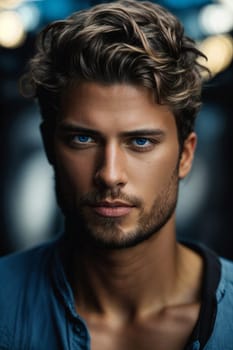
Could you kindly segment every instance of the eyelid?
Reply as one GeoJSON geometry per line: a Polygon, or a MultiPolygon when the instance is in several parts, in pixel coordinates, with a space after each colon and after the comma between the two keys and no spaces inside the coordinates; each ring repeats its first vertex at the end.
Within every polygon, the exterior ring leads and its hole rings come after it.
{"type": "Polygon", "coordinates": [[[138,139],[143,139],[151,143],[158,143],[160,142],[158,138],[153,137],[149,136],[136,136],[134,137],[130,137],[130,140],[133,141],[137,140],[138,139]]]}
{"type": "MultiPolygon", "coordinates": [[[[84,134],[73,134],[75,135],[71,136],[71,139],[73,139],[77,137],[77,138],[80,137],[85,137],[89,139],[94,140],[94,138],[92,136],[84,134]]],[[[80,144],[83,144],[81,143],[85,144],[85,142],[82,142],[80,141],[80,144]]],[[[79,142],[75,141],[75,142],[79,143],[79,142]]],[[[88,143],[87,140],[86,143],[88,143]]]]}
{"type": "Polygon", "coordinates": [[[139,152],[144,152],[152,150],[159,142],[159,140],[155,138],[151,137],[143,136],[137,136],[135,137],[130,137],[130,139],[128,141],[128,147],[132,148],[132,150],[139,152]],[[138,139],[143,139],[147,142],[145,144],[141,145],[137,145],[134,141],[138,139]]]}
{"type": "MultiPolygon", "coordinates": [[[[63,130],[62,134],[65,142],[72,147],[90,147],[97,144],[100,146],[106,145],[107,141],[100,135],[93,134],[90,132],[83,130],[78,131],[72,130],[63,130]],[[74,140],[74,137],[84,136],[85,137],[91,138],[91,140],[87,142],[79,142],[74,140]]],[[[130,135],[120,136],[122,144],[124,144],[129,148],[135,149],[137,151],[146,151],[152,149],[155,145],[160,143],[162,141],[161,136],[163,135],[146,135],[144,134],[140,135],[139,133],[135,135],[130,135]],[[139,139],[145,139],[146,141],[145,145],[138,145],[134,142],[139,139]]]]}
{"type": "Polygon", "coordinates": [[[65,135],[64,134],[64,139],[67,144],[71,147],[78,148],[83,148],[90,147],[96,144],[97,141],[96,141],[94,136],[92,135],[88,135],[87,133],[77,132],[72,132],[65,135]],[[86,141],[82,142],[74,138],[78,138],[79,137],[86,137],[89,139],[86,141]]]}
{"type": "Polygon", "coordinates": [[[131,142],[132,140],[133,143],[137,141],[141,140],[145,141],[145,143],[141,145],[139,144],[137,144],[135,145],[140,147],[145,145],[149,143],[149,145],[152,141],[147,137],[135,137],[136,138],[132,138],[131,142]]]}

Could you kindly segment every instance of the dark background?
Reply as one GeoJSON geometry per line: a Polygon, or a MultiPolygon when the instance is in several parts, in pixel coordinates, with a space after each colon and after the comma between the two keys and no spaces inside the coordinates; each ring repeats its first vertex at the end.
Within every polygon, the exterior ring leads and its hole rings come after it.
{"type": "MultiPolygon", "coordinates": [[[[33,53],[36,33],[50,21],[63,18],[72,12],[101,2],[102,1],[52,0],[0,0],[0,106],[1,116],[0,121],[1,159],[0,186],[0,255],[30,247],[54,236],[62,230],[62,218],[56,206],[53,188],[53,173],[44,156],[38,127],[40,119],[36,103],[20,96],[17,82],[25,70],[26,63],[33,53]],[[3,26],[6,10],[15,16],[24,31],[24,37],[20,43],[11,44],[4,42],[10,31],[16,36],[20,31],[20,27],[14,29],[13,24],[3,26]]],[[[202,242],[223,256],[233,259],[233,237],[232,233],[233,213],[232,159],[233,95],[233,42],[232,36],[233,20],[233,1],[229,0],[216,1],[202,0],[162,0],[157,2],[167,7],[180,18],[184,25],[187,33],[199,43],[209,58],[209,66],[213,73],[213,77],[206,86],[203,92],[203,106],[196,124],[199,141],[196,157],[191,175],[181,183],[177,220],[178,236],[182,239],[190,239],[202,242]]]]}

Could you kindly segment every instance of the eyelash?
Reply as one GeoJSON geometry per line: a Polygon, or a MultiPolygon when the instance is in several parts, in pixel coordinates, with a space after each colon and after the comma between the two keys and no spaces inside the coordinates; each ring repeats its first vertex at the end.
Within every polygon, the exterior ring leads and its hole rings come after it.
{"type": "MultiPolygon", "coordinates": [[[[128,139],[126,143],[128,147],[132,147],[135,151],[141,152],[149,150],[158,142],[157,140],[146,137],[133,137],[129,139],[128,139]],[[136,144],[135,142],[140,140],[144,140],[146,142],[143,144],[136,144]]],[[[97,140],[91,136],[83,134],[78,135],[76,134],[74,135],[70,135],[66,138],[68,138],[68,144],[75,148],[87,148],[92,146],[99,142],[97,140]],[[76,140],[74,140],[78,138],[91,139],[90,143],[86,141],[81,142],[76,140]]]]}
{"type": "Polygon", "coordinates": [[[154,139],[153,139],[146,137],[132,137],[134,138],[130,138],[126,143],[127,146],[131,151],[136,152],[147,152],[153,149],[156,143],[159,143],[154,139]],[[136,142],[140,140],[144,140],[146,142],[143,144],[137,144],[136,142]]]}
{"type": "Polygon", "coordinates": [[[131,140],[132,142],[133,143],[137,141],[141,140],[142,142],[142,140],[146,142],[142,144],[138,143],[140,144],[137,144],[135,143],[134,146],[141,148],[148,147],[147,143],[149,142],[150,145],[152,143],[151,140],[145,137],[137,137],[135,138],[134,138],[131,140]]]}
{"type": "Polygon", "coordinates": [[[72,148],[80,149],[84,148],[83,149],[93,146],[95,143],[95,139],[92,137],[88,135],[83,134],[77,135],[79,134],[69,134],[71,135],[66,135],[64,139],[66,144],[72,148]],[[85,142],[83,139],[83,142],[79,142],[81,141],[77,139],[79,138],[84,138],[91,139],[91,142],[85,142]]]}
{"type": "Polygon", "coordinates": [[[92,142],[83,141],[85,140],[81,141],[82,140],[78,141],[80,142],[74,141],[74,138],[81,138],[79,139],[84,138],[84,139],[87,138],[87,139],[90,138],[93,140],[94,140],[91,136],[85,135],[74,135],[73,137],[72,135],[73,142],[77,142],[79,144],[87,144],[92,142]]]}

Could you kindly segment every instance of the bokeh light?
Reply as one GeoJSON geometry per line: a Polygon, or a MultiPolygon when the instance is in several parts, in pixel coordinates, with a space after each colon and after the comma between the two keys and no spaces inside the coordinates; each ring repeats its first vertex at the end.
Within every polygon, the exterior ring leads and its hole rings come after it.
{"type": "Polygon", "coordinates": [[[13,11],[2,11],[4,12],[0,12],[0,45],[6,48],[13,48],[17,47],[21,45],[25,39],[26,35],[21,17],[20,16],[17,12],[13,11]]]}
{"type": "Polygon", "coordinates": [[[10,8],[14,8],[20,5],[24,0],[0,0],[0,8],[8,9],[10,8]]]}
{"type": "Polygon", "coordinates": [[[199,18],[200,26],[204,34],[209,35],[226,33],[230,31],[233,27],[233,14],[232,12],[227,5],[214,4],[210,4],[210,5],[203,7],[203,8],[200,12],[199,18]]]}
{"type": "Polygon", "coordinates": [[[231,63],[233,59],[233,39],[230,35],[224,34],[226,35],[220,35],[212,36],[208,37],[200,43],[199,47],[202,52],[206,55],[208,60],[200,59],[200,62],[207,67],[208,67],[213,77],[227,68],[231,63]]]}
{"type": "Polygon", "coordinates": [[[230,11],[233,11],[233,1],[231,0],[218,0],[219,2],[220,3],[221,3],[227,6],[230,11]]]}
{"type": "Polygon", "coordinates": [[[41,18],[41,14],[38,7],[33,4],[26,4],[26,3],[19,7],[18,12],[22,20],[24,27],[25,31],[32,31],[36,30],[39,24],[41,18]]]}

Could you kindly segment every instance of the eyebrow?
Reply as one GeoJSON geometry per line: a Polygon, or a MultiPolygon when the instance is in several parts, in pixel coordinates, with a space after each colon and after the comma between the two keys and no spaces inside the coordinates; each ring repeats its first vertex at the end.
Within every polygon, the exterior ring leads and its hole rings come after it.
{"type": "Polygon", "coordinates": [[[96,130],[80,126],[72,125],[74,124],[65,123],[61,123],[58,127],[59,131],[64,132],[75,132],[86,133],[90,135],[93,135],[98,136],[102,134],[96,130]]]}
{"type": "MultiPolygon", "coordinates": [[[[118,134],[122,137],[128,137],[147,136],[158,136],[162,137],[165,136],[165,132],[163,130],[159,129],[136,129],[134,130],[133,130],[121,132],[118,134]]],[[[59,128],[59,131],[64,132],[68,132],[87,133],[88,135],[97,136],[103,136],[101,132],[98,131],[93,129],[67,123],[61,123],[58,128],[59,128]]]]}

